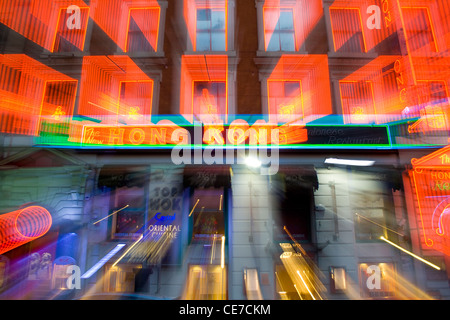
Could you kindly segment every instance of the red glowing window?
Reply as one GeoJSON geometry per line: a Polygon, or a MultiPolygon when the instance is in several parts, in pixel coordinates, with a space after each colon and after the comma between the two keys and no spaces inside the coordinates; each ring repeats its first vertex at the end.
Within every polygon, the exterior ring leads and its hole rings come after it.
{"type": "Polygon", "coordinates": [[[352,82],[340,81],[341,100],[344,117],[347,123],[367,123],[373,121],[375,113],[373,87],[373,83],[369,81],[362,81],[352,82]]]}
{"type": "Polygon", "coordinates": [[[425,7],[402,7],[402,11],[404,22],[405,31],[410,52],[437,52],[438,48],[429,9],[425,7]]]}
{"type": "Polygon", "coordinates": [[[75,80],[71,81],[47,81],[45,89],[41,113],[42,117],[41,118],[40,131],[55,134],[68,134],[70,122],[74,107],[78,82],[75,80]]]}
{"type": "Polygon", "coordinates": [[[184,0],[184,15],[190,40],[192,44],[193,51],[228,51],[228,0],[184,0]]]}
{"type": "Polygon", "coordinates": [[[91,17],[100,27],[124,52],[133,51],[151,51],[156,52],[158,49],[159,26],[160,22],[161,8],[156,0],[145,0],[141,1],[127,0],[93,0],[91,3],[91,17]]]}
{"type": "Polygon", "coordinates": [[[323,16],[323,12],[322,1],[318,0],[265,0],[262,6],[261,12],[262,20],[262,26],[264,34],[264,50],[268,52],[291,52],[300,50],[306,39],[317,25],[317,24],[323,16]]]}
{"type": "Polygon", "coordinates": [[[207,123],[219,123],[227,121],[228,111],[228,57],[215,55],[203,56],[183,56],[182,61],[180,113],[184,116],[191,122],[195,120],[207,123]]]}
{"type": "Polygon", "coordinates": [[[89,8],[82,0],[53,0],[31,1],[11,0],[0,2],[0,22],[37,44],[52,52],[59,51],[72,51],[76,48],[83,51],[89,15],[89,8]],[[77,8],[72,10],[71,8],[77,8]]]}
{"type": "Polygon", "coordinates": [[[57,52],[69,52],[76,51],[76,49],[83,50],[85,42],[85,37],[87,29],[87,25],[89,20],[89,7],[85,7],[79,8],[79,13],[76,7],[73,11],[69,8],[61,8],[59,14],[57,30],[52,51],[57,52]],[[70,28],[67,26],[73,24],[70,28]],[[76,20],[79,19],[79,22],[76,20]]]}
{"type": "Polygon", "coordinates": [[[83,61],[82,77],[79,108],[77,113],[103,121],[105,123],[116,123],[119,121],[127,123],[149,123],[152,111],[153,81],[127,56],[86,56],[83,61]]]}
{"type": "Polygon", "coordinates": [[[363,32],[363,28],[361,16],[361,12],[359,8],[334,8],[330,8],[330,16],[335,52],[358,53],[367,51],[363,32]]]}
{"type": "Polygon", "coordinates": [[[448,102],[449,95],[448,94],[446,83],[445,81],[429,80],[417,80],[417,89],[419,104],[425,105],[428,104],[440,104],[448,102]]]}
{"type": "Polygon", "coordinates": [[[290,122],[304,118],[301,85],[301,81],[294,81],[291,80],[287,81],[268,81],[269,109],[270,114],[277,115],[277,122],[280,123],[290,122]]]}
{"type": "Polygon", "coordinates": [[[226,110],[227,97],[226,96],[226,82],[217,82],[195,81],[193,89],[194,105],[193,104],[194,114],[198,116],[199,120],[204,123],[215,123],[220,122],[221,116],[225,114],[226,110]]]}
{"type": "Polygon", "coordinates": [[[48,124],[50,123],[55,126],[65,126],[73,112],[77,81],[42,64],[25,55],[19,54],[15,55],[0,55],[0,131],[14,134],[35,135],[39,133],[40,122],[44,121],[48,124]]]}
{"type": "Polygon", "coordinates": [[[264,8],[264,25],[265,45],[266,51],[296,51],[295,35],[294,20],[293,9],[289,8],[264,8]]]}
{"type": "Polygon", "coordinates": [[[331,96],[329,79],[328,60],[326,55],[293,55],[283,55],[279,60],[267,80],[267,86],[269,122],[274,123],[299,122],[308,122],[331,113],[331,96]]]}

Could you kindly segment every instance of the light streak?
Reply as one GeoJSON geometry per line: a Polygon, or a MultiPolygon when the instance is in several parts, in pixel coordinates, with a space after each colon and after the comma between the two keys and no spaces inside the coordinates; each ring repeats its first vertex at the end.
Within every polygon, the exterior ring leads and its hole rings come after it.
{"type": "Polygon", "coordinates": [[[347,165],[354,166],[372,166],[375,162],[376,161],[368,160],[359,160],[341,159],[331,158],[327,158],[325,161],[325,163],[330,164],[347,165]]]}
{"type": "Polygon", "coordinates": [[[197,201],[190,213],[189,216],[190,217],[194,211],[200,199],[197,199],[197,201]]]}
{"type": "Polygon", "coordinates": [[[112,266],[113,269],[117,264],[117,263],[121,261],[126,254],[135,246],[143,239],[143,235],[142,235],[138,238],[139,239],[135,241],[122,255],[123,256],[120,256],[112,266]]]}
{"type": "Polygon", "coordinates": [[[221,268],[224,269],[225,263],[225,236],[222,236],[221,253],[221,268]]]}
{"type": "Polygon", "coordinates": [[[130,206],[128,205],[126,205],[126,206],[118,210],[103,218],[93,223],[94,224],[96,224],[102,221],[115,214],[125,209],[126,208],[130,206]]]}
{"type": "Polygon", "coordinates": [[[364,219],[371,223],[376,225],[387,230],[388,230],[401,236],[404,236],[404,234],[398,232],[385,226],[378,223],[364,216],[357,213],[354,214],[364,219]]]}
{"type": "Polygon", "coordinates": [[[301,280],[309,293],[313,299],[314,300],[316,300],[314,296],[310,290],[308,286],[300,273],[298,269],[297,271],[297,275],[298,274],[301,280]]]}
{"type": "Polygon", "coordinates": [[[432,267],[437,270],[441,270],[441,268],[426,260],[403,248],[381,236],[380,239],[391,245],[400,250],[410,255],[416,259],[432,267]]]}
{"type": "Polygon", "coordinates": [[[86,279],[90,277],[96,272],[108,261],[118,252],[126,245],[124,244],[119,244],[101,259],[92,267],[84,274],[80,277],[83,279],[86,279]]]}

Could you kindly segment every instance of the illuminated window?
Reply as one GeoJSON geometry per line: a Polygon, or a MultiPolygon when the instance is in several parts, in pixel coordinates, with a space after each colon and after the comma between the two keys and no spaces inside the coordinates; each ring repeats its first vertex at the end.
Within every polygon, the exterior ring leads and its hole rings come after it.
{"type": "Polygon", "coordinates": [[[213,240],[215,236],[216,238],[225,234],[225,230],[224,207],[223,203],[224,199],[224,192],[223,188],[211,189],[195,189],[192,199],[192,208],[196,202],[197,204],[191,216],[193,225],[193,231],[192,240],[194,241],[213,240]]]}
{"type": "Polygon", "coordinates": [[[268,81],[269,99],[270,114],[277,115],[278,122],[288,122],[298,120],[303,118],[301,95],[302,95],[301,88],[301,81],[268,81]]]}
{"type": "Polygon", "coordinates": [[[91,17],[95,22],[117,45],[121,49],[125,52],[132,51],[137,51],[158,52],[160,20],[163,14],[161,14],[162,8],[156,0],[135,1],[127,0],[91,0],[91,17]]]}
{"type": "Polygon", "coordinates": [[[109,123],[116,123],[119,121],[127,123],[148,123],[151,117],[153,100],[153,86],[155,82],[151,79],[127,56],[87,56],[83,58],[82,78],[80,92],[80,101],[78,107],[78,111],[79,115],[87,116],[93,118],[109,123]]]}
{"type": "Polygon", "coordinates": [[[266,51],[295,51],[295,33],[293,11],[292,9],[277,9],[265,8],[264,13],[265,27],[264,31],[266,42],[266,51]]]}
{"type": "Polygon", "coordinates": [[[180,104],[180,112],[189,122],[198,121],[210,124],[219,124],[227,121],[228,109],[228,57],[217,55],[192,55],[192,56],[182,56],[182,64],[180,104]]]}
{"type": "Polygon", "coordinates": [[[445,81],[432,81],[418,80],[417,83],[419,102],[421,104],[439,104],[443,103],[448,102],[448,97],[446,85],[445,81]]]}
{"type": "Polygon", "coordinates": [[[0,22],[42,47],[52,52],[76,51],[84,49],[85,39],[89,17],[89,8],[84,1],[78,0],[69,1],[65,0],[43,0],[38,2],[34,1],[11,0],[0,2],[0,22]],[[71,10],[71,6],[75,6],[76,10],[71,10]],[[68,26],[72,23],[75,27],[73,28],[68,26]]]}
{"type": "Polygon", "coordinates": [[[135,292],[135,283],[136,275],[142,268],[142,266],[137,264],[121,264],[116,266],[108,265],[105,268],[105,274],[103,282],[103,288],[104,292],[135,292]]]}
{"type": "Polygon", "coordinates": [[[330,279],[331,291],[334,293],[339,293],[344,292],[348,289],[347,288],[346,269],[343,267],[330,267],[330,279]]]}
{"type": "Polygon", "coordinates": [[[156,52],[157,50],[160,13],[159,7],[155,8],[137,9],[130,9],[129,20],[129,24],[127,44],[127,51],[132,52],[147,51],[156,52]]]}
{"type": "Polygon", "coordinates": [[[366,48],[362,26],[361,14],[359,9],[343,8],[330,8],[330,16],[335,52],[357,53],[362,52],[366,52],[366,48]]]}
{"type": "Polygon", "coordinates": [[[341,81],[340,84],[342,107],[346,122],[351,123],[369,123],[375,114],[374,105],[373,86],[372,82],[366,81],[359,81],[351,82],[341,81]]]}
{"type": "Polygon", "coordinates": [[[299,52],[305,50],[307,40],[319,22],[323,17],[323,8],[321,0],[255,0],[256,4],[258,17],[258,26],[260,38],[258,49],[262,52],[259,53],[268,52],[272,53],[279,52],[299,52]]]}
{"type": "Polygon", "coordinates": [[[387,299],[395,297],[396,272],[393,263],[362,263],[359,265],[360,277],[360,286],[362,298],[377,299],[387,299]]]}
{"type": "Polygon", "coordinates": [[[185,297],[182,299],[191,300],[223,300],[227,299],[227,277],[226,268],[221,268],[221,266],[211,264],[206,265],[190,265],[188,273],[185,297]]]}
{"type": "Polygon", "coordinates": [[[195,81],[194,84],[194,114],[204,123],[217,123],[220,119],[220,115],[224,114],[226,102],[226,96],[225,92],[226,86],[224,82],[211,82],[195,81]]]}
{"type": "Polygon", "coordinates": [[[437,52],[438,50],[430,15],[428,8],[424,8],[404,7],[402,10],[403,16],[405,23],[405,30],[410,51],[433,52],[437,52]]]}
{"type": "Polygon", "coordinates": [[[197,9],[197,20],[196,37],[197,51],[225,51],[226,32],[225,31],[225,10],[207,9],[197,9]]]}

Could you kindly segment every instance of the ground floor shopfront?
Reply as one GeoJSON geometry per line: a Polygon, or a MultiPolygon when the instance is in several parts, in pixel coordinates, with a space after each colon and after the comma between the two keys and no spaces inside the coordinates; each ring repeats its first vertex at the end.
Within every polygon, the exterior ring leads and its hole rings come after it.
{"type": "Polygon", "coordinates": [[[444,299],[450,298],[447,268],[449,264],[445,250],[428,249],[422,245],[421,213],[417,204],[418,186],[411,177],[412,159],[424,157],[434,150],[353,153],[307,152],[281,153],[277,175],[261,175],[259,169],[242,164],[220,165],[174,165],[169,155],[161,153],[107,151],[103,153],[36,148],[13,150],[1,163],[0,179],[3,196],[0,205],[3,214],[33,205],[45,208],[53,218],[46,234],[0,254],[0,297],[4,299],[50,299],[144,297],[159,299],[444,299]],[[328,164],[324,161],[329,157],[371,159],[376,162],[370,167],[328,164]],[[409,254],[413,253],[436,266],[438,270],[409,254]],[[77,274],[71,266],[79,267],[79,283],[76,278],[77,274]]]}

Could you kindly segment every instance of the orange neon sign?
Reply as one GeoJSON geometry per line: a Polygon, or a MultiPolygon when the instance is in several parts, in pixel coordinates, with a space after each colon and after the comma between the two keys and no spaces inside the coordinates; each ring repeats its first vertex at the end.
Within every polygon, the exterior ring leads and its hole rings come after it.
{"type": "Polygon", "coordinates": [[[422,248],[425,250],[433,249],[444,253],[450,256],[450,145],[420,159],[412,159],[413,170],[410,173],[415,188],[419,214],[417,218],[420,225],[420,233],[422,240],[422,248]]]}
{"type": "Polygon", "coordinates": [[[49,230],[52,224],[52,218],[50,213],[45,208],[37,206],[32,206],[0,215],[0,255],[45,235],[49,230]]]}
{"type": "Polygon", "coordinates": [[[315,55],[311,56],[303,55],[283,55],[275,66],[267,80],[269,122],[274,123],[305,123],[314,119],[331,113],[331,97],[328,66],[328,60],[326,55],[315,55]]]}
{"type": "Polygon", "coordinates": [[[106,123],[114,124],[120,121],[130,124],[137,123],[149,123],[151,116],[153,99],[153,80],[146,75],[128,56],[85,56],[83,62],[82,75],[78,113],[81,115],[91,117],[102,121],[106,123]]]}
{"type": "Polygon", "coordinates": [[[85,39],[89,17],[89,7],[82,0],[52,0],[32,1],[11,0],[0,2],[0,22],[37,44],[52,52],[67,51],[73,51],[62,43],[69,43],[80,51],[84,50],[85,39]],[[72,28],[71,23],[72,19],[77,19],[76,23],[72,28]]]}
{"type": "Polygon", "coordinates": [[[398,31],[400,25],[399,11],[396,0],[381,0],[377,1],[363,0],[353,0],[349,1],[343,0],[335,0],[329,7],[329,11],[332,34],[334,52],[357,53],[369,52],[377,47],[380,52],[388,52],[392,50],[391,41],[385,41],[398,31]]]}
{"type": "Polygon", "coordinates": [[[0,55],[0,101],[1,105],[0,114],[0,131],[14,134],[33,135],[38,135],[41,126],[44,122],[48,124],[59,125],[63,124],[67,125],[71,115],[73,115],[73,111],[76,93],[77,81],[25,55],[19,54],[11,55],[0,55]]]}
{"type": "Polygon", "coordinates": [[[219,124],[227,121],[228,115],[228,57],[220,55],[203,55],[199,56],[182,56],[180,107],[180,112],[189,122],[200,121],[209,124],[219,124]]]}
{"type": "Polygon", "coordinates": [[[124,52],[135,51],[150,51],[157,52],[158,48],[159,29],[161,10],[160,6],[156,0],[147,0],[143,1],[129,0],[93,0],[91,3],[91,17],[100,27],[124,52]],[[146,41],[150,47],[145,46],[146,41]]]}
{"type": "Polygon", "coordinates": [[[93,145],[109,147],[110,146],[166,146],[199,144],[225,146],[237,146],[245,144],[265,146],[274,145],[286,145],[307,142],[308,136],[305,126],[301,125],[286,124],[279,126],[260,120],[250,126],[246,121],[237,119],[227,126],[207,125],[195,125],[190,128],[185,127],[181,127],[168,120],[162,120],[156,124],[140,125],[85,125],[83,128],[80,143],[86,146],[93,145]]]}

